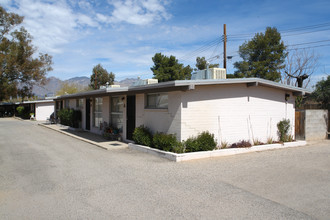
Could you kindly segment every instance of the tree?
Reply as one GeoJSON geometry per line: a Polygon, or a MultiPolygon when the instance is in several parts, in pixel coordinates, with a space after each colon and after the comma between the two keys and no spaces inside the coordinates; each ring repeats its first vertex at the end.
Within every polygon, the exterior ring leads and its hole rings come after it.
{"type": "Polygon", "coordinates": [[[276,28],[267,27],[265,33],[258,33],[249,41],[242,44],[239,48],[239,54],[243,61],[233,63],[236,69],[237,67],[237,71],[235,71],[235,77],[241,78],[244,77],[256,77],[270,80],[278,82],[281,80],[281,70],[285,67],[284,62],[287,55],[285,51],[286,47],[281,39],[281,35],[276,28]]]}
{"type": "Polygon", "coordinates": [[[52,57],[47,54],[39,54],[39,57],[35,57],[36,49],[32,44],[32,37],[21,25],[23,17],[13,13],[7,13],[4,8],[0,6],[0,101],[13,97],[20,96],[24,101],[24,98],[32,96],[32,91],[33,85],[37,83],[44,84],[46,79],[47,72],[51,71],[52,57]],[[21,27],[18,30],[17,27],[21,27]]]}
{"type": "Polygon", "coordinates": [[[157,78],[159,82],[178,80],[190,79],[191,77],[192,68],[188,65],[189,66],[183,66],[185,65],[179,63],[177,59],[173,56],[168,57],[160,53],[156,53],[152,59],[154,63],[154,66],[150,68],[152,71],[156,80],[157,78]]]}
{"type": "Polygon", "coordinates": [[[285,84],[291,85],[295,83],[295,85],[301,88],[303,87],[307,87],[310,80],[311,75],[313,74],[318,65],[318,56],[313,53],[315,52],[307,50],[298,51],[297,49],[290,52],[289,51],[285,64],[284,72],[282,75],[282,83],[287,83],[285,84]],[[305,84],[304,86],[304,82],[305,80],[305,84]],[[292,81],[295,80],[295,82],[292,81]]]}
{"type": "Polygon", "coordinates": [[[73,83],[63,82],[61,85],[60,89],[56,92],[56,96],[59,96],[69,94],[73,94],[79,92],[78,86],[77,85],[73,83]]]}
{"type": "MultiPolygon", "coordinates": [[[[206,57],[197,57],[196,60],[196,66],[195,70],[202,70],[207,69],[207,62],[205,58],[206,57]]],[[[219,66],[219,64],[209,64],[209,68],[218,68],[219,66]]]]}
{"type": "Polygon", "coordinates": [[[101,86],[105,86],[108,82],[110,86],[114,84],[115,74],[111,72],[110,73],[105,69],[103,68],[101,64],[97,64],[99,65],[94,66],[90,81],[90,87],[93,89],[99,89],[100,87],[101,86]]]}
{"type": "Polygon", "coordinates": [[[312,98],[316,101],[320,103],[321,103],[322,108],[329,109],[330,111],[330,74],[325,81],[323,78],[322,80],[316,83],[315,88],[315,89],[311,95],[312,98]]]}

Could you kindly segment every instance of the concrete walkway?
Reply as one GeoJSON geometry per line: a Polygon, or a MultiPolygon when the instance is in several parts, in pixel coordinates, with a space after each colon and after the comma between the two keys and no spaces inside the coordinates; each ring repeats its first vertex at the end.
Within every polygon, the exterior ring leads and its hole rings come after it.
{"type": "MultiPolygon", "coordinates": [[[[106,150],[112,150],[122,148],[127,148],[128,144],[118,141],[110,141],[102,137],[102,136],[85,131],[71,130],[68,126],[64,126],[59,124],[48,124],[45,122],[38,122],[38,125],[51,129],[64,134],[80,140],[89,143],[106,150]]],[[[35,123],[37,122],[32,122],[35,123]]]]}

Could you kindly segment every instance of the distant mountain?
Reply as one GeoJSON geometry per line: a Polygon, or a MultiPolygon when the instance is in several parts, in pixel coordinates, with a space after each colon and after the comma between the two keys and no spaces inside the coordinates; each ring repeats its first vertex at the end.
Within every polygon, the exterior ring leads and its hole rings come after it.
{"type": "Polygon", "coordinates": [[[131,85],[135,82],[139,80],[136,78],[127,78],[118,82],[116,80],[114,84],[119,85],[122,87],[127,87],[131,85]]]}
{"type": "MultiPolygon", "coordinates": [[[[46,84],[42,86],[40,85],[35,85],[32,92],[37,96],[41,98],[43,98],[46,96],[55,96],[56,92],[61,88],[62,83],[66,82],[71,84],[75,84],[80,88],[78,89],[82,89],[86,87],[90,84],[90,78],[88,77],[83,76],[81,77],[77,77],[71,78],[67,80],[61,80],[55,77],[49,77],[46,84]]],[[[121,87],[125,87],[129,86],[133,83],[139,79],[135,78],[128,78],[117,82],[119,81],[115,81],[115,85],[120,85],[121,87]]]]}

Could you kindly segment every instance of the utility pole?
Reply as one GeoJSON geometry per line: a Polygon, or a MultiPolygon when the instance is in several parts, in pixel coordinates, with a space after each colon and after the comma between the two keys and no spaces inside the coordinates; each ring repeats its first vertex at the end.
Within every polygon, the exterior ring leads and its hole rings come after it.
{"type": "Polygon", "coordinates": [[[223,68],[226,69],[226,43],[227,39],[226,34],[226,24],[224,24],[223,28],[223,32],[224,40],[223,38],[224,42],[224,50],[223,55],[224,53],[223,58],[223,68]]]}

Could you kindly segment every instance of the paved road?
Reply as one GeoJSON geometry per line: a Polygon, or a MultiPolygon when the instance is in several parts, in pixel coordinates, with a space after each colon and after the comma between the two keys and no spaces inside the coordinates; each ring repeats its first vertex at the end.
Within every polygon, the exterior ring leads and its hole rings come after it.
{"type": "Polygon", "coordinates": [[[10,119],[0,119],[0,219],[330,219],[330,140],[303,147],[263,152],[227,157],[176,163],[150,155],[123,148],[106,151],[89,144],[32,123],[10,119]]]}

